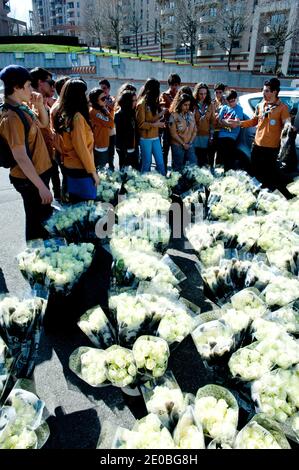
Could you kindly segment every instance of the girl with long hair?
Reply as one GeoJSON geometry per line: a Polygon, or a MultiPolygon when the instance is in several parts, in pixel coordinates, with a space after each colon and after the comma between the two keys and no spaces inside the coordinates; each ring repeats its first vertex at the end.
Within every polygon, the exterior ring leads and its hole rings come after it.
{"type": "Polygon", "coordinates": [[[82,79],[69,79],[63,86],[61,93],[59,107],[54,118],[54,129],[60,137],[60,149],[65,172],[67,180],[67,191],[70,202],[77,202],[96,198],[96,187],[99,183],[99,178],[97,174],[94,162],[93,150],[94,140],[89,115],[88,102],[86,97],[87,85],[82,79]]]}
{"type": "Polygon", "coordinates": [[[203,83],[199,83],[195,86],[193,96],[195,100],[195,119],[197,127],[197,136],[195,142],[195,151],[198,161],[198,165],[202,166],[208,163],[208,149],[209,141],[212,141],[214,132],[215,116],[214,108],[211,101],[211,97],[209,89],[207,85],[203,83]]]}
{"type": "Polygon", "coordinates": [[[89,94],[89,100],[91,107],[89,111],[90,119],[94,137],[94,156],[96,168],[101,168],[109,163],[109,152],[110,132],[114,127],[113,113],[108,111],[107,107],[105,106],[106,100],[105,92],[100,88],[93,88],[89,94]]]}
{"type": "Polygon", "coordinates": [[[137,146],[136,129],[136,121],[135,110],[137,102],[137,97],[135,91],[126,90],[120,95],[116,103],[117,109],[115,116],[116,138],[116,147],[119,157],[119,166],[121,170],[125,166],[131,165],[134,169],[139,169],[137,146]]]}
{"type": "Polygon", "coordinates": [[[164,112],[160,110],[159,100],[160,92],[160,85],[159,81],[153,78],[149,78],[143,86],[139,95],[136,110],[136,115],[137,125],[140,137],[141,161],[142,159],[141,170],[142,173],[150,171],[153,153],[156,163],[157,171],[164,175],[166,174],[163,158],[162,148],[159,137],[159,129],[165,128],[165,123],[160,120],[163,118],[164,112]]]}
{"type": "Polygon", "coordinates": [[[196,163],[196,157],[194,151],[193,143],[196,136],[196,125],[193,113],[190,110],[190,104],[191,102],[190,95],[186,94],[177,94],[170,108],[170,115],[169,124],[171,140],[172,158],[172,167],[174,171],[180,171],[185,163],[196,163]]]}

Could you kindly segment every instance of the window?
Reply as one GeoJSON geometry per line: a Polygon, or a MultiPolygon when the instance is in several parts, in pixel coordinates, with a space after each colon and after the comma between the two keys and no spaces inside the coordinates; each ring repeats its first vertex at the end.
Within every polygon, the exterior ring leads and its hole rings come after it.
{"type": "Polygon", "coordinates": [[[15,52],[14,55],[15,59],[19,59],[18,60],[26,58],[24,56],[24,52],[15,52]]]}
{"type": "Polygon", "coordinates": [[[209,16],[214,17],[218,16],[217,15],[217,8],[213,7],[214,8],[210,8],[209,11],[209,16]]]}
{"type": "Polygon", "coordinates": [[[283,24],[286,20],[285,14],[281,13],[276,13],[278,14],[274,14],[271,18],[271,25],[274,25],[283,24]]]}
{"type": "Polygon", "coordinates": [[[174,9],[175,7],[175,3],[172,1],[170,1],[169,6],[170,9],[174,9]]]}
{"type": "Polygon", "coordinates": [[[77,8],[80,8],[80,2],[77,2],[77,8]]]}
{"type": "Polygon", "coordinates": [[[208,33],[215,33],[216,31],[214,27],[210,26],[208,29],[208,33]]]}
{"type": "Polygon", "coordinates": [[[149,30],[149,21],[147,21],[147,24],[146,29],[148,33],[149,30]]]}
{"type": "Polygon", "coordinates": [[[71,8],[69,9],[74,8],[74,2],[71,2],[67,3],[67,8],[71,8]]]}
{"type": "Polygon", "coordinates": [[[232,47],[235,48],[240,48],[240,41],[238,40],[234,40],[232,44],[232,47]]]}
{"type": "Polygon", "coordinates": [[[174,16],[172,15],[170,16],[169,17],[169,23],[172,23],[170,24],[174,23],[174,16]]]}
{"type": "Polygon", "coordinates": [[[214,50],[214,43],[213,42],[209,42],[208,44],[207,42],[207,50],[214,50]]]}
{"type": "Polygon", "coordinates": [[[77,17],[80,17],[80,11],[77,11],[77,17]]]}

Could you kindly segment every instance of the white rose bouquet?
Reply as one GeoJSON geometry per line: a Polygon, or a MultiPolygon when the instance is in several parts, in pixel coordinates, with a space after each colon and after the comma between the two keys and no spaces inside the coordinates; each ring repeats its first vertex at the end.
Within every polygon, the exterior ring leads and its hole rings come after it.
{"type": "Polygon", "coordinates": [[[262,189],[259,194],[257,200],[257,209],[262,213],[271,213],[276,211],[280,211],[284,212],[287,210],[288,202],[282,194],[277,191],[271,192],[266,189],[262,189]]]}
{"type": "Polygon", "coordinates": [[[105,351],[106,357],[107,373],[107,377],[111,384],[118,387],[125,387],[132,384],[136,381],[137,375],[137,368],[132,351],[117,345],[113,345],[105,351]]]}
{"type": "Polygon", "coordinates": [[[251,288],[245,288],[231,297],[230,301],[232,305],[235,310],[240,311],[246,314],[250,319],[254,319],[260,317],[265,314],[266,310],[267,310],[267,306],[261,295],[257,289],[251,288]]]}
{"type": "Polygon", "coordinates": [[[105,314],[100,306],[98,306],[88,310],[80,319],[77,323],[79,327],[88,337],[95,346],[104,349],[110,346],[115,343],[115,336],[111,325],[105,314]]]}
{"type": "Polygon", "coordinates": [[[136,422],[131,432],[124,428],[117,428],[112,447],[114,449],[171,449],[175,448],[173,440],[170,433],[162,424],[156,415],[152,414],[149,414],[136,422]]]}
{"type": "Polygon", "coordinates": [[[288,370],[284,370],[278,368],[266,374],[258,380],[252,383],[251,394],[253,400],[256,404],[257,410],[278,421],[284,423],[286,420],[297,412],[299,408],[298,392],[299,380],[299,375],[298,370],[294,369],[288,370]]]}
{"type": "Polygon", "coordinates": [[[266,287],[263,292],[265,296],[265,300],[269,307],[273,307],[277,306],[281,307],[286,305],[290,303],[299,298],[299,282],[296,278],[281,276],[275,276],[266,287]]]}
{"type": "Polygon", "coordinates": [[[148,295],[135,295],[135,293],[121,293],[121,294],[109,297],[109,307],[115,314],[119,342],[122,346],[131,347],[134,343],[137,337],[146,332],[149,333],[154,332],[157,326],[158,318],[155,317],[155,311],[154,304],[157,299],[153,298],[152,302],[148,302],[148,295]]]}
{"type": "Polygon", "coordinates": [[[39,400],[35,394],[21,388],[21,381],[18,381],[6,400],[4,406],[0,411],[0,417],[2,424],[0,432],[0,449],[38,449],[42,447],[47,440],[50,434],[48,426],[45,420],[46,413],[45,409],[45,405],[43,401],[39,400]]]}
{"type": "Polygon", "coordinates": [[[167,368],[169,355],[170,354],[168,345],[166,341],[161,338],[151,336],[147,336],[143,335],[138,338],[135,342],[132,349],[133,354],[136,364],[139,373],[143,375],[155,378],[161,377],[165,372],[167,368]]]}
{"type": "Polygon", "coordinates": [[[229,368],[231,373],[233,377],[238,378],[245,381],[251,381],[260,378],[272,368],[274,364],[270,355],[266,354],[265,353],[260,342],[255,342],[247,346],[240,349],[233,353],[228,363],[229,368]]]}
{"type": "Polygon", "coordinates": [[[9,378],[11,371],[12,371],[13,359],[10,354],[7,346],[4,341],[0,335],[0,400],[5,390],[6,384],[9,378]]]}
{"type": "Polygon", "coordinates": [[[31,250],[27,250],[18,255],[19,268],[24,276],[33,288],[36,284],[40,284],[50,288],[57,292],[61,291],[65,294],[69,293],[84,271],[88,269],[93,259],[94,245],[90,243],[82,243],[78,245],[71,244],[67,246],[55,244],[49,248],[44,246],[31,250]]]}
{"type": "Polygon", "coordinates": [[[198,326],[191,334],[193,340],[198,352],[203,360],[210,365],[224,362],[226,363],[227,359],[235,346],[234,333],[230,327],[220,320],[214,320],[198,326]]]}
{"type": "Polygon", "coordinates": [[[16,362],[14,366],[14,373],[18,377],[26,377],[31,375],[37,358],[41,334],[42,323],[47,303],[44,299],[37,297],[26,299],[21,301],[16,297],[5,295],[0,296],[0,337],[2,336],[16,362]]]}
{"type": "Polygon", "coordinates": [[[290,333],[294,333],[298,334],[299,330],[299,313],[298,309],[294,304],[290,304],[272,312],[268,312],[264,315],[264,319],[275,323],[284,327],[286,331],[290,333]]]}
{"type": "Polygon", "coordinates": [[[157,415],[164,426],[168,429],[172,431],[177,423],[179,418],[185,411],[188,404],[175,378],[172,373],[169,371],[160,379],[147,382],[141,385],[141,389],[146,405],[148,412],[157,415]]]}
{"type": "Polygon", "coordinates": [[[71,355],[69,361],[69,366],[72,371],[79,377],[93,387],[98,387],[109,384],[108,383],[106,357],[105,351],[98,349],[87,347],[78,347],[71,355]]]}
{"type": "Polygon", "coordinates": [[[202,425],[204,433],[213,439],[216,439],[220,442],[224,442],[233,443],[237,430],[239,408],[236,399],[229,390],[217,385],[206,385],[198,390],[195,399],[195,416],[202,425]]]}
{"type": "Polygon", "coordinates": [[[256,422],[252,421],[245,426],[238,434],[235,441],[234,448],[239,449],[281,449],[281,448],[274,438],[271,433],[261,426],[256,422]]]}
{"type": "Polygon", "coordinates": [[[196,323],[195,318],[183,308],[179,308],[179,303],[178,306],[178,310],[174,312],[170,312],[163,315],[158,327],[157,334],[162,338],[167,341],[169,345],[182,342],[185,337],[192,332],[195,327],[196,323]]]}
{"type": "Polygon", "coordinates": [[[177,448],[182,449],[205,449],[205,444],[202,426],[200,422],[195,419],[193,407],[189,405],[186,410],[179,419],[178,423],[173,433],[173,439],[175,444],[177,448]]]}
{"type": "Polygon", "coordinates": [[[164,197],[169,197],[169,190],[166,178],[157,172],[148,172],[150,173],[139,174],[141,173],[132,174],[132,177],[128,179],[124,186],[126,190],[129,195],[143,192],[150,191],[154,192],[164,197]]]}

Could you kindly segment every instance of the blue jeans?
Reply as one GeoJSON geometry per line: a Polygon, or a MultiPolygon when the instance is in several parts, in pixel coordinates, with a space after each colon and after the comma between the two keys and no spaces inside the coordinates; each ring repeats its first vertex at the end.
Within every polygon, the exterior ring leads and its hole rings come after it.
{"type": "Polygon", "coordinates": [[[161,145],[159,138],[155,139],[148,139],[140,138],[141,158],[142,161],[141,166],[141,173],[149,172],[151,168],[152,154],[154,155],[155,160],[158,172],[164,175],[166,174],[165,169],[162,150],[161,145]]]}
{"type": "Polygon", "coordinates": [[[175,171],[181,171],[185,163],[194,164],[198,163],[197,162],[195,154],[193,145],[190,145],[189,149],[185,150],[181,145],[177,144],[171,144],[172,154],[172,169],[175,171]]]}

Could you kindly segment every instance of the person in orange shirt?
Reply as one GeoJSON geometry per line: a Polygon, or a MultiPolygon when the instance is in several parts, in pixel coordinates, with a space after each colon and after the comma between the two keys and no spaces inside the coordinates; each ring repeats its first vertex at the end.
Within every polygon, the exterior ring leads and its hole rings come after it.
{"type": "Polygon", "coordinates": [[[93,151],[94,143],[93,133],[91,127],[88,104],[86,96],[87,84],[80,79],[70,79],[64,85],[61,92],[60,100],[60,104],[54,119],[54,129],[60,136],[60,148],[67,180],[67,191],[70,202],[78,202],[88,200],[96,199],[96,187],[99,183],[99,178],[95,168],[93,151]]]}
{"type": "Polygon", "coordinates": [[[163,157],[165,169],[167,169],[168,159],[168,155],[170,147],[170,133],[168,125],[170,114],[169,110],[172,103],[176,95],[181,84],[181,77],[177,74],[170,74],[168,77],[168,84],[169,88],[164,92],[161,93],[160,98],[160,104],[161,108],[165,110],[164,118],[166,126],[162,132],[163,136],[163,146],[162,144],[163,157]]]}
{"type": "MultiPolygon", "coordinates": [[[[107,79],[103,79],[99,81],[99,83],[100,88],[104,91],[106,98],[106,107],[109,112],[113,114],[114,111],[115,99],[110,93],[111,87],[110,83],[107,79]]],[[[110,129],[109,150],[109,168],[114,171],[114,158],[115,148],[116,132],[115,127],[114,127],[110,129]]]]}
{"type": "Polygon", "coordinates": [[[277,160],[280,144],[280,140],[281,132],[285,123],[291,120],[287,105],[281,102],[278,96],[280,89],[280,82],[277,78],[273,78],[264,82],[263,91],[263,100],[256,106],[255,113],[252,119],[246,120],[228,120],[228,125],[233,128],[240,126],[240,127],[245,128],[257,126],[254,142],[252,147],[251,156],[252,173],[265,186],[272,190],[278,188],[287,198],[291,196],[284,186],[289,182],[278,167],[277,160]]]}
{"type": "Polygon", "coordinates": [[[113,112],[109,112],[106,106],[106,96],[104,91],[100,88],[93,88],[89,94],[89,100],[91,107],[89,111],[91,125],[94,137],[94,159],[96,168],[102,168],[109,163],[109,155],[110,133],[114,126],[113,112]]]}
{"type": "MultiPolygon", "coordinates": [[[[32,82],[31,83],[34,90],[35,91],[42,94],[44,102],[44,105],[50,118],[51,101],[53,103],[53,98],[55,94],[55,82],[52,78],[52,74],[47,70],[41,67],[37,67],[31,70],[30,69],[30,74],[32,82]]],[[[52,173],[51,180],[54,196],[56,200],[60,201],[61,197],[61,186],[59,172],[59,168],[55,158],[53,140],[53,134],[50,127],[50,122],[48,127],[42,129],[42,133],[52,162],[52,173]]]]}
{"type": "Polygon", "coordinates": [[[211,98],[209,89],[207,85],[203,83],[199,83],[195,86],[193,95],[196,103],[194,110],[197,129],[197,136],[194,143],[195,151],[199,166],[202,166],[208,163],[208,149],[209,141],[213,141],[215,117],[214,107],[211,102],[211,98]]]}
{"type": "Polygon", "coordinates": [[[53,199],[49,186],[52,166],[45,142],[40,129],[48,126],[48,115],[44,105],[42,95],[32,91],[30,74],[23,66],[11,65],[4,68],[0,74],[0,78],[4,83],[5,101],[0,123],[0,135],[7,143],[12,153],[15,162],[10,171],[10,181],[22,197],[24,206],[26,221],[26,241],[38,238],[48,238],[48,234],[42,224],[52,213],[51,203],[53,199]],[[26,127],[22,121],[19,112],[23,117],[26,127]],[[33,106],[37,114],[29,107],[33,106]]]}

